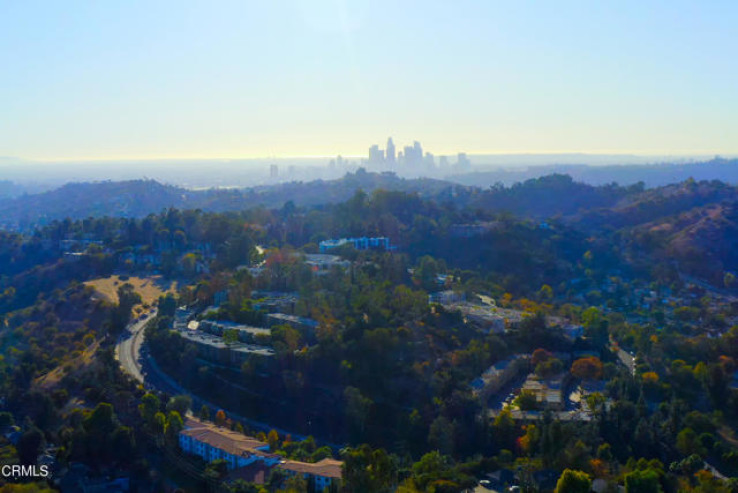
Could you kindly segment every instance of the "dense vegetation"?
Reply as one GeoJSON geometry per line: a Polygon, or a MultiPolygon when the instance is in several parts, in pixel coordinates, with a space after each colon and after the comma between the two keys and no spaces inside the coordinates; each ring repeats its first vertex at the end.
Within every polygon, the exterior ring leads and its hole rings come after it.
{"type": "MultiPolygon", "coordinates": [[[[117,303],[102,298],[81,282],[112,274],[159,274],[179,281],[179,293],[159,299],[159,313],[146,327],[147,344],[158,365],[192,394],[242,416],[311,437],[301,441],[270,433],[263,438],[285,456],[314,462],[331,454],[343,458],[346,491],[460,491],[496,469],[517,471],[518,483],[527,488],[588,491],[594,478],[635,491],[736,491],[736,482],[722,481],[703,469],[705,461],[731,477],[738,472],[735,431],[738,418],[738,394],[732,382],[738,359],[738,315],[735,211],[736,189],[720,182],[689,182],[648,191],[641,186],[585,186],[555,175],[509,188],[440,190],[430,199],[402,190],[355,191],[346,202],[307,207],[288,201],[278,208],[257,208],[228,212],[169,209],[140,218],[105,217],[54,221],[30,234],[0,233],[1,386],[3,430],[18,425],[19,440],[2,442],[3,462],[33,463],[49,444],[60,469],[81,462],[100,474],[124,472],[142,483],[160,480],[169,467],[158,450],[176,450],[176,437],[192,401],[139,388],[117,368],[112,347],[141,299],[122,283],[117,303]],[[295,293],[295,314],[318,321],[314,333],[286,325],[273,326],[269,341],[275,357],[251,357],[239,368],[228,368],[197,359],[195,348],[171,328],[177,305],[199,310],[217,303],[213,317],[260,326],[267,322],[255,292],[295,293]],[[589,420],[567,421],[548,411],[533,420],[520,420],[509,409],[490,415],[469,384],[491,365],[516,354],[531,355],[535,374],[544,379],[562,373],[595,389],[586,400],[589,420]],[[500,332],[481,329],[455,309],[428,303],[428,295],[443,290],[494,298],[500,308],[522,315],[500,332]],[[316,276],[301,255],[317,252],[320,240],[354,236],[388,236],[398,249],[390,252],[341,248],[331,251],[351,263],[316,276]],[[581,324],[584,333],[567,338],[561,328],[581,324]],[[623,353],[635,355],[632,368],[622,362],[623,353]],[[556,477],[553,486],[541,479],[548,471],[556,477]],[[561,360],[579,353],[571,365],[561,360]]],[[[216,484],[223,474],[217,465],[172,462],[203,470],[197,484],[216,484]]],[[[198,411],[236,429],[250,429],[247,423],[198,406],[198,411]]],[[[537,409],[536,399],[522,391],[515,401],[521,410],[537,409]]],[[[270,488],[303,488],[277,477],[270,488]]]]}

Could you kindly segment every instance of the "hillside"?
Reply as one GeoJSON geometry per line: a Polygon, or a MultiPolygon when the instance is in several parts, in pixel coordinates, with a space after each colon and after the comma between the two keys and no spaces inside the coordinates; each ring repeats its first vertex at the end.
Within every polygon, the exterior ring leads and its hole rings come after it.
{"type": "Polygon", "coordinates": [[[611,165],[554,164],[512,169],[497,169],[450,176],[445,177],[450,181],[464,185],[486,187],[500,183],[509,186],[515,183],[552,174],[567,174],[576,181],[595,186],[617,183],[623,187],[641,182],[647,187],[660,187],[692,178],[699,181],[708,180],[719,180],[732,184],[738,184],[738,159],[725,159],[717,157],[708,161],[684,163],[633,164],[611,165]]]}
{"type": "Polygon", "coordinates": [[[704,278],[716,285],[722,285],[724,272],[738,272],[738,202],[732,201],[692,208],[686,212],[666,217],[637,226],[629,232],[630,239],[635,247],[655,258],[668,260],[682,272],[704,278]]]}
{"type": "Polygon", "coordinates": [[[514,184],[510,187],[495,186],[473,198],[470,205],[487,209],[508,211],[518,215],[544,217],[559,215],[572,215],[584,210],[588,210],[613,207],[621,200],[629,196],[635,196],[642,192],[642,187],[636,186],[627,188],[611,185],[597,187],[574,181],[569,175],[554,174],[514,184]]]}
{"type": "Polygon", "coordinates": [[[370,173],[360,170],[341,179],[329,181],[297,182],[243,189],[227,189],[189,190],[159,183],[153,180],[113,181],[68,184],[52,191],[9,199],[0,200],[0,228],[24,230],[56,220],[106,216],[121,217],[142,217],[168,208],[195,209],[217,212],[241,210],[256,206],[281,207],[286,201],[292,201],[297,205],[311,206],[345,201],[359,189],[369,192],[379,189],[420,193],[422,197],[450,197],[452,188],[464,188],[444,181],[429,179],[402,179],[391,173],[370,173]]]}
{"type": "Polygon", "coordinates": [[[712,204],[738,199],[738,188],[716,181],[708,181],[697,182],[693,180],[688,180],[684,182],[625,195],[609,207],[588,207],[577,215],[576,219],[579,224],[591,229],[616,229],[635,226],[685,212],[696,207],[702,207],[712,204]]]}

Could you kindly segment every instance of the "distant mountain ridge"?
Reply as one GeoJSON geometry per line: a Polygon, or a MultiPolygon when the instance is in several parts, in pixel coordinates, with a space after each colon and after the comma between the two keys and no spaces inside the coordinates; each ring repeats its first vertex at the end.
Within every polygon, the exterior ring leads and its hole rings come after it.
{"type": "Polygon", "coordinates": [[[693,178],[698,181],[707,180],[720,180],[727,183],[738,184],[738,159],[725,159],[717,157],[708,161],[688,163],[605,165],[601,166],[560,164],[556,165],[532,166],[521,169],[504,169],[472,172],[467,174],[448,176],[446,180],[465,185],[485,187],[500,183],[509,186],[515,183],[552,174],[567,174],[577,181],[592,185],[600,185],[615,183],[624,186],[643,182],[646,187],[655,187],[667,185],[693,178]]]}
{"type": "Polygon", "coordinates": [[[564,174],[555,174],[525,181],[509,187],[499,186],[484,188],[461,185],[435,179],[403,179],[391,173],[370,173],[360,169],[339,179],[328,181],[297,182],[243,189],[190,190],[149,180],[68,184],[52,191],[0,199],[0,228],[27,230],[56,220],[106,216],[139,218],[168,208],[197,209],[213,212],[239,211],[254,207],[279,208],[289,202],[299,206],[319,206],[346,202],[360,189],[369,194],[378,189],[411,193],[440,204],[485,211],[492,214],[505,212],[532,219],[534,224],[551,219],[563,221],[585,236],[615,245],[646,268],[656,264],[720,284],[725,271],[738,273],[738,187],[718,181],[698,181],[691,179],[678,183],[647,189],[641,183],[625,187],[614,184],[595,186],[579,182],[564,174]]]}
{"type": "Polygon", "coordinates": [[[380,189],[418,193],[421,197],[438,197],[444,194],[450,196],[453,188],[466,188],[459,185],[427,178],[413,179],[400,178],[391,173],[370,173],[360,170],[355,173],[349,173],[340,179],[328,181],[318,180],[306,183],[298,182],[242,189],[224,189],[190,190],[149,180],[109,181],[86,183],[70,183],[51,191],[12,198],[0,198],[0,227],[7,229],[26,229],[55,220],[105,216],[126,217],[142,217],[168,208],[189,209],[201,209],[215,212],[234,211],[260,206],[271,208],[278,207],[289,201],[301,206],[311,206],[345,201],[359,189],[369,192],[380,189]]]}

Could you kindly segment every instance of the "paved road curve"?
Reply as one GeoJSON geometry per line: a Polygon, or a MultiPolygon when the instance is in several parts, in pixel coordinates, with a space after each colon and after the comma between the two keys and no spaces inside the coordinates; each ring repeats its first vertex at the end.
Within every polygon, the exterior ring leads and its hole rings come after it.
{"type": "Polygon", "coordinates": [[[141,348],[144,338],[144,329],[147,322],[156,316],[157,311],[154,308],[145,319],[140,319],[128,325],[118,341],[115,350],[115,357],[120,363],[122,368],[142,384],[146,384],[145,378],[142,371],[141,356],[141,348]]]}
{"type": "MultiPolygon", "coordinates": [[[[202,405],[206,405],[212,409],[219,409],[223,407],[212,403],[192,393],[180,385],[158,367],[155,360],[149,353],[146,348],[142,349],[145,338],[144,329],[147,322],[156,316],[156,310],[152,310],[146,319],[134,322],[129,325],[119,339],[115,349],[115,356],[124,370],[147,388],[151,390],[159,390],[172,395],[185,394],[191,396],[193,409],[199,409],[202,405]]],[[[282,435],[291,435],[293,439],[302,440],[307,437],[269,424],[244,417],[228,410],[224,409],[227,415],[255,429],[267,432],[273,428],[282,435]]],[[[336,449],[340,449],[343,445],[320,441],[336,449]]]]}

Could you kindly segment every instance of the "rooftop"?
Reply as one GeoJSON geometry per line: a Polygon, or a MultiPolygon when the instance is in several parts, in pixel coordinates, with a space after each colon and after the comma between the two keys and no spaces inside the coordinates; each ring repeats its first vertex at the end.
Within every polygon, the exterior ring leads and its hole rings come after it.
{"type": "Polygon", "coordinates": [[[274,350],[268,347],[238,342],[230,344],[225,343],[221,337],[199,331],[187,330],[180,330],[179,333],[184,338],[196,343],[203,344],[219,349],[228,349],[234,351],[260,355],[265,356],[270,356],[274,355],[274,350]]]}
{"type": "Polygon", "coordinates": [[[298,323],[309,326],[317,327],[319,323],[315,320],[309,318],[301,317],[293,315],[278,313],[267,314],[267,318],[270,318],[287,322],[298,323]]]}
{"type": "MultiPolygon", "coordinates": [[[[185,429],[179,433],[236,456],[252,455],[256,454],[267,457],[279,457],[268,452],[268,444],[223,427],[191,417],[185,420],[185,429]]],[[[342,475],[342,461],[327,458],[315,463],[309,463],[291,460],[282,460],[277,467],[297,473],[340,479],[342,475]]],[[[245,479],[262,485],[268,475],[269,467],[265,465],[251,465],[234,470],[231,474],[230,479],[245,479]]]]}
{"type": "Polygon", "coordinates": [[[279,467],[286,470],[298,473],[340,479],[342,476],[342,462],[334,459],[330,459],[326,458],[316,463],[310,463],[288,460],[282,462],[279,467]]]}
{"type": "Polygon", "coordinates": [[[238,456],[258,454],[259,455],[268,455],[268,444],[229,429],[205,422],[192,418],[188,418],[185,423],[185,428],[180,434],[187,436],[233,455],[238,456]]]}

